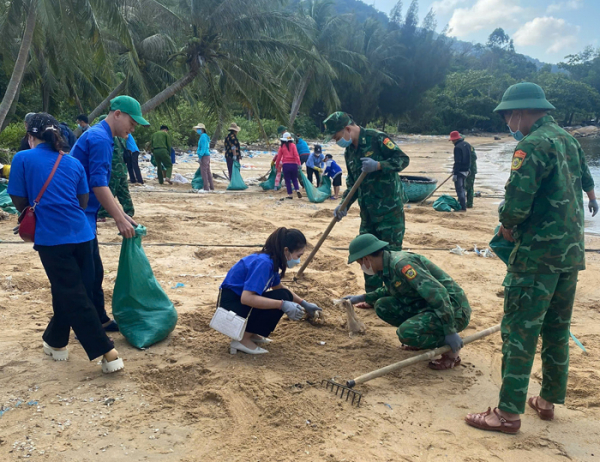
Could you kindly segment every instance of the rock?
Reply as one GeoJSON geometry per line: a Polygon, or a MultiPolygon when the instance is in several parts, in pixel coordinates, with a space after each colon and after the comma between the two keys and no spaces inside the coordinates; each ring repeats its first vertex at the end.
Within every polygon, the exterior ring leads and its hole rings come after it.
{"type": "Polygon", "coordinates": [[[494,136],[494,140],[501,140],[500,136],[494,136]]]}

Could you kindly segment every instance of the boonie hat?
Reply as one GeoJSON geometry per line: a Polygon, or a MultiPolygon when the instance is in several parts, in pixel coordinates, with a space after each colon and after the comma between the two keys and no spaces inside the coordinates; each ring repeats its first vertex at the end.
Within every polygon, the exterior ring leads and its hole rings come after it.
{"type": "Polygon", "coordinates": [[[277,129],[277,133],[280,134],[281,134],[287,131],[287,127],[286,127],[282,125],[280,125],[277,129]]]}
{"type": "Polygon", "coordinates": [[[352,123],[352,119],[350,115],[346,113],[341,111],[337,111],[328,116],[323,122],[324,126],[325,126],[324,133],[326,135],[325,140],[326,142],[330,140],[335,134],[346,127],[352,123]]]}
{"type": "Polygon", "coordinates": [[[500,104],[494,110],[494,112],[527,109],[552,110],[556,109],[546,98],[543,90],[539,85],[529,82],[523,82],[511,86],[505,91],[500,104]]]}
{"type": "Polygon", "coordinates": [[[371,234],[364,234],[357,237],[350,243],[349,252],[348,265],[360,259],[386,247],[390,243],[380,240],[371,234]]]}
{"type": "Polygon", "coordinates": [[[462,137],[458,131],[452,131],[450,134],[449,142],[450,141],[456,141],[462,139],[462,137]]]}
{"type": "Polygon", "coordinates": [[[123,95],[115,98],[110,102],[110,110],[113,111],[119,110],[124,113],[128,114],[134,121],[141,125],[146,126],[150,125],[148,121],[143,118],[140,104],[137,100],[133,98],[128,96],[123,95]]]}
{"type": "Polygon", "coordinates": [[[293,139],[292,135],[288,132],[286,132],[281,136],[280,140],[285,142],[292,141],[293,139]]]}
{"type": "Polygon", "coordinates": [[[231,124],[228,129],[230,131],[234,131],[238,132],[242,129],[235,123],[231,123],[231,124]]]}
{"type": "Polygon", "coordinates": [[[197,125],[193,127],[194,130],[201,129],[206,129],[205,125],[201,123],[198,123],[197,125]]]}

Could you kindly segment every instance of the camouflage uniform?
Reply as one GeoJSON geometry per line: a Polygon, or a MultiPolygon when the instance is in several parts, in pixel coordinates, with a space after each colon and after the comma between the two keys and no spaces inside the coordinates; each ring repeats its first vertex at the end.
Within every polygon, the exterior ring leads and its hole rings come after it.
{"type": "Polygon", "coordinates": [[[383,271],[378,274],[386,285],[366,295],[366,302],[374,305],[376,314],[387,323],[398,327],[397,334],[403,344],[425,349],[435,348],[445,345],[445,336],[463,331],[469,323],[471,310],[465,293],[450,276],[423,256],[403,251],[383,252],[383,271]]]}
{"type": "MultiPolygon", "coordinates": [[[[405,221],[403,205],[405,194],[400,177],[398,173],[403,170],[409,165],[410,159],[385,133],[370,129],[361,128],[357,148],[352,143],[345,151],[345,159],[348,172],[346,180],[347,188],[342,197],[343,201],[362,172],[362,165],[361,158],[369,157],[381,164],[381,170],[370,173],[363,181],[355,194],[350,201],[348,209],[357,199],[360,207],[361,223],[359,233],[364,234],[370,233],[380,239],[389,243],[391,250],[401,250],[405,227],[405,221]]],[[[365,292],[371,292],[381,287],[383,283],[380,277],[365,275],[365,292]]],[[[335,113],[325,121],[326,123],[338,114],[345,113],[335,113]]]]}
{"type": "MultiPolygon", "coordinates": [[[[111,174],[109,184],[109,188],[111,192],[118,200],[122,206],[125,213],[133,218],[135,212],[133,203],[129,191],[128,174],[126,165],[123,156],[126,149],[126,142],[122,138],[114,137],[114,146],[112,159],[111,174]]],[[[108,212],[101,206],[97,216],[101,218],[106,218],[110,216],[108,212]]]]}
{"type": "Polygon", "coordinates": [[[506,185],[505,203],[500,209],[500,220],[506,229],[513,229],[515,247],[509,258],[508,273],[504,281],[505,291],[504,315],[501,330],[503,342],[502,384],[499,407],[503,412],[524,413],[530,375],[538,338],[541,332],[543,372],[541,397],[550,402],[558,404],[564,403],[568,375],[569,349],[568,343],[570,322],[575,294],[578,271],[585,269],[584,238],[584,206],[582,192],[593,190],[594,184],[584,154],[577,140],[559,127],[551,116],[547,115],[538,120],[524,139],[517,145],[513,158],[510,177],[506,185]]]}
{"type": "Polygon", "coordinates": [[[473,208],[474,188],[475,177],[477,173],[477,158],[475,150],[471,145],[470,166],[470,173],[465,180],[466,198],[467,208],[473,208]]]}

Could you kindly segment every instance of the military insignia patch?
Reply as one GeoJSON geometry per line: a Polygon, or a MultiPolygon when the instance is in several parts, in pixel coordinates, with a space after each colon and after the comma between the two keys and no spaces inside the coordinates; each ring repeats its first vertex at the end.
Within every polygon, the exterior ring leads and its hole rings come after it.
{"type": "Polygon", "coordinates": [[[396,289],[397,288],[400,287],[402,283],[400,282],[402,281],[397,281],[395,284],[396,289]]]}
{"type": "Polygon", "coordinates": [[[410,265],[406,265],[402,268],[402,272],[406,277],[406,278],[410,280],[414,279],[417,275],[417,273],[415,269],[410,265]]]}
{"type": "Polygon", "coordinates": [[[523,151],[519,150],[514,153],[514,154],[511,166],[511,170],[516,170],[520,169],[527,154],[523,151]]]}
{"type": "Polygon", "coordinates": [[[393,141],[388,138],[386,138],[383,140],[383,144],[389,149],[393,149],[397,146],[393,143],[393,141]]]}

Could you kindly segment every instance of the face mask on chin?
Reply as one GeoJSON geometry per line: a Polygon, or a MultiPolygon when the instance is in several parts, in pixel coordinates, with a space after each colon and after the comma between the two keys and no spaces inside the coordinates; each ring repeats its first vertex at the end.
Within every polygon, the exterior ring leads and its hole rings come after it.
{"type": "Polygon", "coordinates": [[[510,126],[510,123],[512,119],[512,113],[511,116],[507,125],[511,134],[516,141],[520,142],[524,137],[523,133],[520,130],[521,114],[519,117],[519,123],[517,131],[513,131],[510,126]]]}
{"type": "Polygon", "coordinates": [[[362,271],[367,275],[368,275],[372,276],[376,274],[372,267],[368,268],[366,267],[364,263],[361,266],[362,271]]]}

